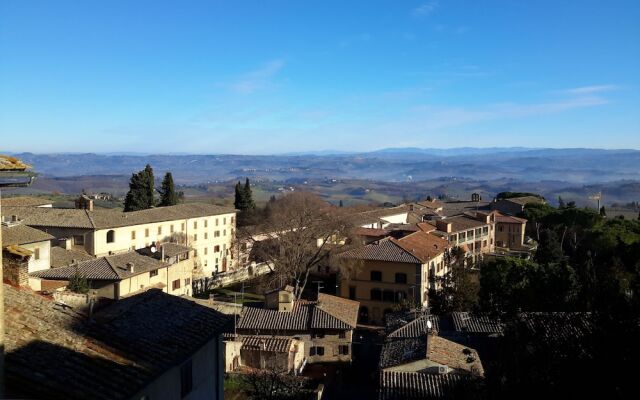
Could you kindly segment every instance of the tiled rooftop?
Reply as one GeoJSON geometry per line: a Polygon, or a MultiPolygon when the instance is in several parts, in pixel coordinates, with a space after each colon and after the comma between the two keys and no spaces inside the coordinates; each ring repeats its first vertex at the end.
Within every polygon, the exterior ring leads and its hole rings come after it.
{"type": "Polygon", "coordinates": [[[201,203],[190,203],[164,207],[160,207],[144,210],[129,212],[102,209],[98,210],[42,208],[6,207],[1,208],[3,215],[18,215],[27,225],[49,227],[83,228],[90,229],[105,229],[153,223],[203,217],[236,212],[233,208],[201,203]]]}
{"type": "Polygon", "coordinates": [[[19,223],[12,226],[2,226],[2,247],[13,245],[20,245],[39,242],[48,241],[54,239],[53,236],[43,231],[19,223]]]}
{"type": "Polygon", "coordinates": [[[408,235],[398,240],[397,243],[404,249],[422,261],[423,264],[435,257],[442,254],[448,247],[448,241],[434,235],[420,231],[408,235]]]}
{"type": "Polygon", "coordinates": [[[95,258],[84,251],[72,249],[68,250],[58,246],[51,246],[51,268],[57,268],[67,266],[75,262],[79,262],[84,261],[91,260],[95,258]]]}
{"type": "Polygon", "coordinates": [[[456,391],[457,386],[466,384],[472,378],[468,375],[456,374],[451,373],[447,374],[431,374],[415,372],[380,371],[380,379],[379,400],[437,400],[452,399],[456,391]]]}
{"type": "Polygon", "coordinates": [[[418,257],[412,254],[399,245],[395,239],[389,238],[385,238],[371,244],[342,253],[342,257],[365,260],[370,260],[396,262],[420,264],[423,262],[418,257]]]}
{"type": "Polygon", "coordinates": [[[2,207],[36,207],[45,205],[49,205],[53,203],[51,200],[35,197],[21,196],[12,197],[2,198],[2,207]]]}
{"type": "Polygon", "coordinates": [[[452,312],[451,316],[452,316],[455,331],[479,334],[501,334],[503,330],[502,325],[498,319],[485,315],[481,315],[468,312],[452,312]]]}
{"type": "Polygon", "coordinates": [[[87,399],[129,399],[163,372],[182,362],[211,339],[215,338],[229,321],[223,314],[181,298],[153,290],[120,301],[94,314],[94,322],[90,324],[84,316],[58,306],[52,301],[28,291],[5,285],[5,328],[6,362],[5,367],[7,395],[11,397],[30,398],[87,399]]]}

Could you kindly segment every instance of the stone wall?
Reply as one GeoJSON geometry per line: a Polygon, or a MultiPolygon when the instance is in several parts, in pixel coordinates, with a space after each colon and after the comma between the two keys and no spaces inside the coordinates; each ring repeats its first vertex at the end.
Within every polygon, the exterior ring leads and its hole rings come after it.
{"type": "Polygon", "coordinates": [[[11,255],[3,251],[3,262],[4,274],[3,278],[15,286],[25,287],[29,285],[28,262],[29,258],[23,258],[11,255]]]}

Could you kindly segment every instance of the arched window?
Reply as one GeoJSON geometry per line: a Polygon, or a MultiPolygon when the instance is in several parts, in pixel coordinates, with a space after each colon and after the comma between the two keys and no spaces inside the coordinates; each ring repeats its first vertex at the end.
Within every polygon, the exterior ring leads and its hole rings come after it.
{"type": "Polygon", "coordinates": [[[107,233],[106,238],[106,242],[109,243],[113,243],[115,240],[115,231],[113,230],[109,230],[107,233]]]}
{"type": "Polygon", "coordinates": [[[382,300],[382,293],[380,289],[374,288],[375,289],[371,289],[370,294],[371,300],[382,300]]]}

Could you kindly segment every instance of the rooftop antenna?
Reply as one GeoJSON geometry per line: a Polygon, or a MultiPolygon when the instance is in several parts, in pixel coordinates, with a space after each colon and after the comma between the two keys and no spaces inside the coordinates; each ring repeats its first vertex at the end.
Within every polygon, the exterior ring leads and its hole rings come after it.
{"type": "Polygon", "coordinates": [[[596,193],[590,196],[589,195],[589,199],[598,201],[597,202],[597,209],[599,212],[600,208],[600,205],[602,197],[602,191],[600,191],[596,193]]]}

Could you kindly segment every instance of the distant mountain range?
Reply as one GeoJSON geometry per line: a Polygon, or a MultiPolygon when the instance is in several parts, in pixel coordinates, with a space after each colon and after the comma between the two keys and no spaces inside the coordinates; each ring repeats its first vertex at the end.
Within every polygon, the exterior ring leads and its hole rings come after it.
{"type": "Polygon", "coordinates": [[[289,179],[322,178],[349,179],[364,179],[394,182],[425,180],[447,177],[478,180],[511,179],[524,182],[531,182],[548,180],[579,184],[601,183],[622,180],[640,180],[640,150],[562,149],[496,148],[419,149],[415,148],[396,148],[363,153],[275,155],[191,155],[99,154],[87,153],[43,154],[21,153],[15,155],[34,166],[35,171],[47,177],[64,177],[84,175],[129,175],[133,172],[142,169],[148,162],[160,174],[170,170],[179,184],[196,184],[248,177],[256,179],[285,181],[289,179]]]}

